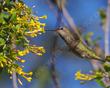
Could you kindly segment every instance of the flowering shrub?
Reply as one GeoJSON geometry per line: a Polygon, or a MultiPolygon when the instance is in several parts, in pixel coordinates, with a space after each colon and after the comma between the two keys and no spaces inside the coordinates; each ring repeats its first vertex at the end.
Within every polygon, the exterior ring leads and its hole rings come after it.
{"type": "MultiPolygon", "coordinates": [[[[43,47],[39,47],[35,45],[30,45],[30,41],[26,38],[29,36],[30,37],[35,37],[40,34],[46,32],[44,31],[45,23],[43,23],[39,22],[39,19],[45,19],[48,17],[44,16],[40,17],[32,15],[32,13],[31,9],[27,6],[20,0],[19,0],[16,2],[15,2],[11,0],[4,0],[0,2],[0,68],[2,69],[6,69],[7,72],[12,75],[13,72],[15,72],[19,75],[23,77],[29,82],[32,80],[31,75],[32,77],[32,72],[29,72],[27,73],[23,71],[23,67],[16,63],[20,62],[23,63],[26,61],[22,59],[21,56],[23,56],[29,53],[30,52],[34,53],[41,56],[45,51],[43,47]],[[20,47],[21,49],[17,48],[20,47]]],[[[20,80],[18,77],[18,81],[20,82],[20,80]]]]}

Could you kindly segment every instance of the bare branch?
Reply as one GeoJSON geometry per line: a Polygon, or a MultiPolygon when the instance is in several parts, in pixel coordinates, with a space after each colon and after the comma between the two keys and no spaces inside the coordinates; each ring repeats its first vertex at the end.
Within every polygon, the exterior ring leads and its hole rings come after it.
{"type": "MultiPolygon", "coordinates": [[[[13,69],[12,78],[13,88],[18,88],[17,82],[16,69],[13,69]]],[[[16,48],[15,37],[12,37],[15,39],[11,39],[15,41],[12,41],[12,47],[10,48],[15,49],[16,48]]],[[[13,63],[15,63],[14,61],[13,63]]]]}
{"type": "Polygon", "coordinates": [[[110,0],[108,0],[108,5],[106,14],[107,14],[106,22],[105,35],[105,56],[108,56],[109,54],[109,35],[110,23],[110,0]]]}
{"type": "Polygon", "coordinates": [[[16,71],[15,73],[13,70],[12,76],[13,88],[18,88],[17,83],[16,71]]]}
{"type": "MultiPolygon", "coordinates": [[[[110,51],[109,53],[109,37],[110,23],[110,0],[108,0],[107,12],[106,13],[107,16],[106,21],[106,25],[104,33],[105,31],[105,57],[109,55],[110,51]]],[[[110,87],[110,78],[108,74],[106,78],[105,76],[103,79],[103,81],[106,87],[110,87]]]]}
{"type": "Polygon", "coordinates": [[[62,10],[64,16],[68,23],[70,27],[75,33],[76,35],[77,33],[77,37],[78,35],[80,39],[81,38],[76,26],[73,19],[70,15],[65,7],[63,7],[62,10]]]}
{"type": "Polygon", "coordinates": [[[53,44],[52,53],[52,55],[50,59],[51,69],[51,73],[52,77],[55,87],[56,88],[60,88],[60,86],[58,78],[56,74],[55,61],[55,54],[57,41],[57,36],[55,36],[53,44]]]}

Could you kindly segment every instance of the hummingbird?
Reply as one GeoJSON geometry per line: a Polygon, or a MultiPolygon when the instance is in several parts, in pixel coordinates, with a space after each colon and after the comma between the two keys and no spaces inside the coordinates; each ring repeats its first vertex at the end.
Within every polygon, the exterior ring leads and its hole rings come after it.
{"type": "Polygon", "coordinates": [[[56,31],[58,34],[66,43],[74,54],[82,58],[85,58],[91,60],[91,59],[98,60],[102,62],[105,62],[105,60],[101,59],[101,57],[97,55],[94,51],[85,44],[81,38],[79,38],[79,36],[75,33],[73,31],[73,35],[72,32],[66,27],[62,27],[64,28],[58,28],[56,31]]]}

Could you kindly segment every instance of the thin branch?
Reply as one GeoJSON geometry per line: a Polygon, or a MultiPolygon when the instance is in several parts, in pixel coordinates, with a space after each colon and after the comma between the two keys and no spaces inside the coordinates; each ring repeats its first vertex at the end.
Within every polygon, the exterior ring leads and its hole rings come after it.
{"type": "MultiPolygon", "coordinates": [[[[55,61],[55,57],[56,47],[57,41],[57,37],[55,34],[53,45],[52,51],[52,55],[50,59],[51,69],[51,74],[53,82],[55,86],[55,88],[60,88],[60,84],[58,78],[56,74],[55,61]]],[[[53,0],[53,3],[58,7],[57,10],[57,17],[56,28],[59,28],[61,26],[62,20],[62,9],[60,8],[59,7],[61,3],[59,3],[59,0],[53,0]]],[[[48,0],[49,5],[53,6],[51,2],[49,1],[51,0],[48,0]]],[[[55,32],[55,31],[54,30],[54,32],[55,32]]]]}
{"type": "Polygon", "coordinates": [[[81,37],[78,31],[73,19],[69,14],[66,8],[64,7],[62,8],[63,14],[68,23],[70,27],[75,33],[76,35],[77,33],[77,37],[78,35],[80,39],[81,37]]]}
{"type": "Polygon", "coordinates": [[[110,24],[110,0],[108,0],[108,5],[106,14],[107,14],[106,22],[105,35],[105,56],[108,56],[109,54],[109,36],[110,24]]]}
{"type": "MultiPolygon", "coordinates": [[[[106,25],[104,33],[105,31],[105,57],[109,55],[110,51],[109,53],[109,37],[110,23],[110,0],[108,0],[107,12],[106,13],[107,16],[106,21],[106,25]]],[[[102,79],[106,87],[110,87],[110,79],[109,74],[105,75],[108,77],[105,77],[102,79]]]]}
{"type": "MultiPolygon", "coordinates": [[[[17,82],[16,69],[13,69],[12,78],[13,88],[18,88],[17,82]]],[[[12,49],[13,51],[16,47],[16,43],[14,42],[16,42],[15,39],[17,37],[13,37],[12,41],[13,40],[15,41],[13,41],[12,42],[12,49]]],[[[13,64],[15,63],[14,61],[13,64]]]]}
{"type": "Polygon", "coordinates": [[[62,22],[62,17],[63,13],[62,15],[62,10],[58,9],[57,14],[59,15],[57,17],[56,28],[60,27],[62,22]]]}
{"type": "Polygon", "coordinates": [[[56,4],[58,8],[57,14],[58,12],[57,22],[58,20],[57,25],[58,25],[57,28],[59,26],[60,27],[62,22],[62,18],[64,14],[63,13],[63,8],[65,7],[66,1],[67,0],[55,0],[56,2],[56,4]]]}
{"type": "Polygon", "coordinates": [[[18,88],[17,84],[17,80],[16,73],[17,72],[13,71],[12,76],[13,88],[18,88]]]}
{"type": "Polygon", "coordinates": [[[55,61],[55,54],[57,41],[57,36],[55,36],[53,44],[52,53],[52,55],[50,59],[51,67],[51,73],[52,77],[55,87],[56,88],[60,88],[60,86],[58,78],[56,74],[55,61]]]}

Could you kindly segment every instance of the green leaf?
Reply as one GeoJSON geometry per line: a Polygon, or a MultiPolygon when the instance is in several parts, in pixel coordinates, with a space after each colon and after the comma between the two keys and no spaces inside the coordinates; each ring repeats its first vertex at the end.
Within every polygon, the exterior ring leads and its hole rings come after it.
{"type": "Polygon", "coordinates": [[[97,37],[97,38],[93,40],[93,43],[94,45],[97,44],[98,41],[101,40],[101,37],[97,37]]]}
{"type": "Polygon", "coordinates": [[[0,38],[0,46],[1,46],[5,44],[5,40],[2,38],[0,38]]]}
{"type": "Polygon", "coordinates": [[[91,32],[87,33],[84,37],[84,38],[89,45],[92,45],[92,41],[91,37],[93,36],[93,32],[91,32]]]}
{"type": "Polygon", "coordinates": [[[10,0],[7,0],[5,1],[7,5],[8,4],[10,3],[10,0]]]}
{"type": "Polygon", "coordinates": [[[110,63],[108,62],[106,62],[103,64],[104,68],[107,72],[110,71],[110,63]]]}
{"type": "Polygon", "coordinates": [[[101,79],[96,79],[96,82],[101,86],[105,88],[105,86],[101,79]]]}
{"type": "Polygon", "coordinates": [[[1,13],[0,16],[0,23],[4,24],[5,22],[5,21],[3,17],[3,13],[1,13]]]}
{"type": "Polygon", "coordinates": [[[8,23],[9,19],[10,19],[10,15],[9,14],[4,12],[5,13],[1,13],[0,16],[0,23],[4,24],[7,23],[8,23]]]}
{"type": "Polygon", "coordinates": [[[102,10],[99,10],[99,14],[101,18],[102,25],[104,25],[106,21],[106,11],[104,9],[100,9],[102,10]]]}
{"type": "Polygon", "coordinates": [[[8,61],[4,58],[2,58],[2,60],[4,63],[8,61]]]}
{"type": "Polygon", "coordinates": [[[6,56],[4,55],[2,54],[4,53],[0,53],[0,61],[6,62],[6,56]]]}
{"type": "Polygon", "coordinates": [[[102,10],[99,10],[99,14],[102,19],[105,19],[106,17],[106,11],[104,9],[100,9],[102,10]]]}
{"type": "Polygon", "coordinates": [[[110,62],[110,56],[106,56],[106,59],[105,60],[110,62]]]}
{"type": "Polygon", "coordinates": [[[19,29],[20,27],[19,23],[17,26],[16,24],[16,29],[19,29]]]}
{"type": "Polygon", "coordinates": [[[11,16],[10,21],[16,21],[16,12],[14,12],[11,16]]]}

